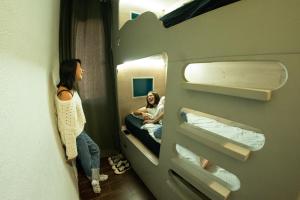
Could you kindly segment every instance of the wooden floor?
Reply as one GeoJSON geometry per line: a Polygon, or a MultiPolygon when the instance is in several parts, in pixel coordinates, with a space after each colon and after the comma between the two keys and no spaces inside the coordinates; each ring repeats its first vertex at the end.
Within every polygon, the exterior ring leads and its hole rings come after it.
{"type": "Polygon", "coordinates": [[[140,200],[155,200],[155,198],[152,194],[146,187],[144,184],[132,169],[131,169],[124,174],[120,175],[115,175],[111,167],[108,163],[107,158],[103,158],[101,161],[101,173],[105,173],[105,174],[109,175],[109,179],[105,182],[101,182],[101,188],[102,190],[100,194],[94,194],[90,182],[84,175],[81,169],[78,169],[79,187],[80,196],[81,200],[140,200]]]}

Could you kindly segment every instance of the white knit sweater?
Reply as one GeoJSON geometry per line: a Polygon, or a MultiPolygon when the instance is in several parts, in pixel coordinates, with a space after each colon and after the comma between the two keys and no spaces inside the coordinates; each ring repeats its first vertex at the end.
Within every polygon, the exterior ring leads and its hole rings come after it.
{"type": "Polygon", "coordinates": [[[68,158],[68,159],[72,159],[76,157],[77,155],[76,137],[83,131],[86,121],[82,106],[81,100],[77,92],[74,92],[72,99],[65,101],[60,100],[57,96],[56,94],[55,96],[55,100],[57,112],[58,124],[58,128],[60,133],[61,139],[66,148],[66,154],[68,158]]]}

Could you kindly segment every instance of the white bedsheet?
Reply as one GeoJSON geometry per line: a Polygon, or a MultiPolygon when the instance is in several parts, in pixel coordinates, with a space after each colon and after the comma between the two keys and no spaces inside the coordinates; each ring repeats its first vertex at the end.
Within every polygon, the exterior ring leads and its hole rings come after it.
{"type": "Polygon", "coordinates": [[[159,139],[154,136],[154,132],[163,125],[159,124],[147,123],[149,124],[145,124],[140,128],[146,130],[147,130],[149,134],[156,142],[161,143],[161,139],[159,139]]]}
{"type": "MultiPolygon", "coordinates": [[[[149,124],[145,124],[140,128],[146,130],[147,130],[150,136],[157,142],[161,144],[161,139],[156,138],[154,135],[155,130],[157,130],[160,126],[161,128],[162,124],[158,124],[148,123],[149,124]]],[[[136,115],[133,113],[131,113],[131,115],[139,119],[143,119],[144,118],[139,115],[136,115]]]]}
{"type": "MultiPolygon", "coordinates": [[[[235,191],[239,189],[240,187],[240,180],[235,175],[224,169],[218,166],[214,165],[208,169],[209,172],[216,177],[222,180],[226,183],[226,187],[232,191],[235,191]]],[[[176,145],[176,150],[178,153],[179,158],[183,159],[190,163],[199,167],[201,167],[201,161],[204,159],[202,158],[191,151],[177,144],[176,145]]]]}
{"type": "Polygon", "coordinates": [[[262,148],[265,142],[265,138],[263,134],[248,130],[237,127],[231,126],[217,121],[213,119],[193,114],[194,113],[186,113],[186,117],[187,123],[201,128],[211,132],[215,134],[220,135],[249,147],[250,150],[254,151],[258,150],[262,148]]]}

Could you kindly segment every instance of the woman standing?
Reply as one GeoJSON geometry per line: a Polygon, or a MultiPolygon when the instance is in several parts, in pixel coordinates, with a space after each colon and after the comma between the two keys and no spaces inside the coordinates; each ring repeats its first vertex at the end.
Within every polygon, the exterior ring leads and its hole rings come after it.
{"type": "Polygon", "coordinates": [[[77,161],[83,169],[86,176],[91,180],[91,184],[95,193],[100,193],[101,190],[99,181],[107,180],[108,176],[103,174],[99,175],[100,161],[100,151],[98,146],[87,134],[84,130],[84,126],[86,121],[82,106],[81,100],[77,92],[74,88],[76,81],[81,81],[84,71],[81,67],[81,61],[78,59],[71,59],[62,62],[59,69],[60,81],[57,87],[57,91],[55,98],[58,120],[58,127],[62,141],[66,149],[67,161],[69,162],[77,158],[77,161]]]}

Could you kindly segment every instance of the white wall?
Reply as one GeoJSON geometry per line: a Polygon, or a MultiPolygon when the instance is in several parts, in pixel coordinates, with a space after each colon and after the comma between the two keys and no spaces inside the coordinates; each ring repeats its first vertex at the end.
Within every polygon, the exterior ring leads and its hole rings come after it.
{"type": "Polygon", "coordinates": [[[152,0],[151,1],[147,0],[141,1],[142,0],[137,1],[129,0],[119,0],[119,29],[129,20],[131,20],[131,12],[133,12],[141,14],[145,12],[150,11],[156,14],[157,17],[159,17],[163,16],[164,12],[163,11],[162,5],[158,4],[159,3],[152,0]]]}
{"type": "Polygon", "coordinates": [[[145,12],[149,11],[153,13],[159,18],[168,13],[180,7],[186,3],[187,3],[193,0],[139,0],[135,1],[133,0],[119,0],[119,29],[129,20],[131,20],[131,12],[133,12],[141,14],[145,12]]]}
{"type": "Polygon", "coordinates": [[[39,199],[48,200],[74,200],[79,199],[77,185],[72,168],[64,163],[64,156],[56,126],[53,100],[54,84],[57,80],[58,74],[58,43],[59,21],[59,0],[28,0],[24,1],[12,0],[1,0],[0,5],[0,199],[11,200],[34,200],[39,199]]]}

